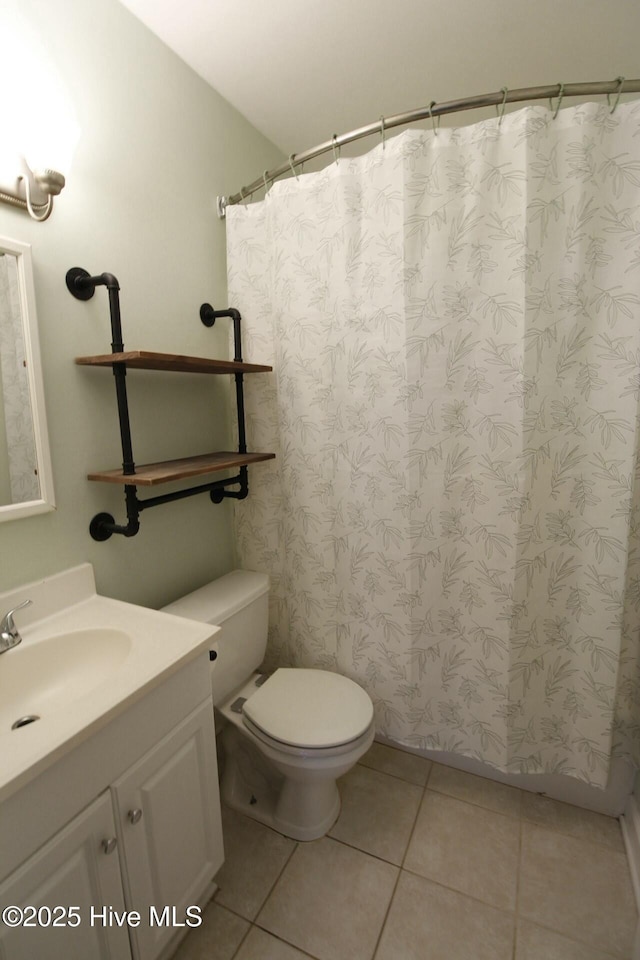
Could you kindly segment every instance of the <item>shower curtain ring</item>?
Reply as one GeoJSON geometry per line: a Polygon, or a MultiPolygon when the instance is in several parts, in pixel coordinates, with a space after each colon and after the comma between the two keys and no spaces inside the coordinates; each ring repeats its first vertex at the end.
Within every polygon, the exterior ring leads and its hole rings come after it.
{"type": "Polygon", "coordinates": [[[502,103],[499,110],[496,104],[496,112],[498,116],[498,126],[501,125],[505,110],[505,106],[508,93],[508,87],[502,87],[500,92],[503,93],[503,98],[502,103]]]}
{"type": "Polygon", "coordinates": [[[292,153],[289,157],[289,164],[292,172],[296,180],[299,180],[298,175],[296,172],[294,164],[294,160],[295,154],[292,153]]]}
{"type": "Polygon", "coordinates": [[[440,123],[440,116],[438,116],[438,123],[436,128],[434,118],[432,112],[432,108],[436,105],[437,101],[431,101],[429,105],[429,115],[431,119],[433,133],[437,136],[438,134],[438,130],[440,123]]]}
{"type": "Polygon", "coordinates": [[[380,117],[380,126],[381,138],[383,150],[386,149],[385,138],[385,119],[382,114],[380,117]]]}
{"type": "MultiPolygon", "coordinates": [[[[618,105],[622,91],[624,83],[626,78],[622,76],[616,78],[618,84],[618,88],[615,101],[610,111],[610,115],[614,113],[618,105]]],[[[610,107],[610,96],[611,95],[607,94],[607,100],[610,107]]]]}
{"type": "Polygon", "coordinates": [[[334,134],[332,139],[333,141],[332,145],[334,160],[337,166],[340,156],[340,148],[337,144],[337,136],[338,135],[334,134]]]}
{"type": "MultiPolygon", "coordinates": [[[[553,115],[553,119],[555,120],[559,112],[564,94],[564,84],[560,83],[558,85],[558,101],[553,115]]],[[[551,110],[553,107],[552,98],[549,98],[549,104],[551,110]]]]}

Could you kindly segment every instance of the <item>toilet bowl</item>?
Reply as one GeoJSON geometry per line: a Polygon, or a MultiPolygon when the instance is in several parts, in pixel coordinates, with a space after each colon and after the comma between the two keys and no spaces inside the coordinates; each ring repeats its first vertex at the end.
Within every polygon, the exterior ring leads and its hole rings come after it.
{"type": "Polygon", "coordinates": [[[268,610],[268,577],[245,571],[235,571],[163,608],[168,612],[222,626],[215,647],[211,673],[213,700],[216,710],[222,754],[222,799],[230,806],[296,840],[314,840],[324,835],[334,823],[341,809],[336,780],[350,770],[371,745],[374,736],[373,705],[367,693],[353,680],[329,671],[300,668],[280,668],[270,676],[256,672],[266,649],[268,610]]]}
{"type": "Polygon", "coordinates": [[[324,670],[279,669],[265,682],[259,673],[219,708],[228,723],[222,738],[224,752],[223,799],[231,806],[297,840],[311,840],[323,836],[336,820],[340,810],[340,800],[336,780],[350,770],[371,745],[374,734],[372,705],[367,693],[349,679],[324,670]],[[236,705],[239,699],[245,700],[239,713],[236,705]]]}

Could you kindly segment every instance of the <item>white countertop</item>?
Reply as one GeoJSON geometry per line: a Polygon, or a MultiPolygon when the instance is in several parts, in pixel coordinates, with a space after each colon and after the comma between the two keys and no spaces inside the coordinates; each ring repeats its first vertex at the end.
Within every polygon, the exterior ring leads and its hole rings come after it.
{"type": "Polygon", "coordinates": [[[65,692],[63,681],[59,686],[58,700],[53,707],[38,710],[38,693],[27,689],[18,696],[27,713],[40,714],[39,720],[14,731],[5,721],[0,731],[0,801],[12,794],[186,663],[206,651],[220,628],[97,595],[91,565],[84,564],[63,573],[0,595],[0,617],[27,597],[34,603],[17,613],[15,619],[23,639],[19,646],[0,655],[0,711],[3,701],[14,700],[16,691],[8,688],[10,670],[2,670],[7,659],[28,651],[37,655],[36,645],[81,631],[101,630],[99,642],[109,642],[108,630],[122,631],[130,640],[115,667],[90,666],[90,688],[85,692],[77,686],[65,692]]]}

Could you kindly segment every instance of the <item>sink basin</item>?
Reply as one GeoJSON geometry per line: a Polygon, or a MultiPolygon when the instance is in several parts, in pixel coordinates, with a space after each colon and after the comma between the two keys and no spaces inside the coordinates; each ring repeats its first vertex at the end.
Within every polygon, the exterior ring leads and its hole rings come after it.
{"type": "Polygon", "coordinates": [[[84,564],[0,594],[0,612],[11,610],[30,598],[33,604],[21,609],[16,620],[23,642],[0,656],[0,804],[76,749],[82,751],[86,742],[147,696],[154,696],[156,688],[189,669],[192,661],[201,657],[206,678],[210,674],[205,652],[219,628],[97,594],[92,566],[84,564]],[[14,726],[25,718],[36,718],[23,725],[14,726]]]}
{"type": "MultiPolygon", "coordinates": [[[[45,717],[62,710],[72,710],[75,702],[108,681],[118,670],[131,651],[133,641],[124,631],[111,628],[93,628],[73,631],[33,642],[23,642],[0,656],[0,732],[7,732],[17,720],[27,716],[45,717]]],[[[14,734],[18,736],[22,727],[14,734]]]]}

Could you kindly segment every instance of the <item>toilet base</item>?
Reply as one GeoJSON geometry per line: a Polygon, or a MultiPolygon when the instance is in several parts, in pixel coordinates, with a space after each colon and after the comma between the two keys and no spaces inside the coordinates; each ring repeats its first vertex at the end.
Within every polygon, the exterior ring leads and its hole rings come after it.
{"type": "Polygon", "coordinates": [[[323,837],[336,821],[340,812],[340,798],[335,779],[327,778],[306,783],[284,777],[269,763],[250,739],[238,731],[233,724],[228,724],[223,731],[221,740],[225,758],[221,789],[222,800],[230,807],[295,840],[310,841],[323,837]]]}

